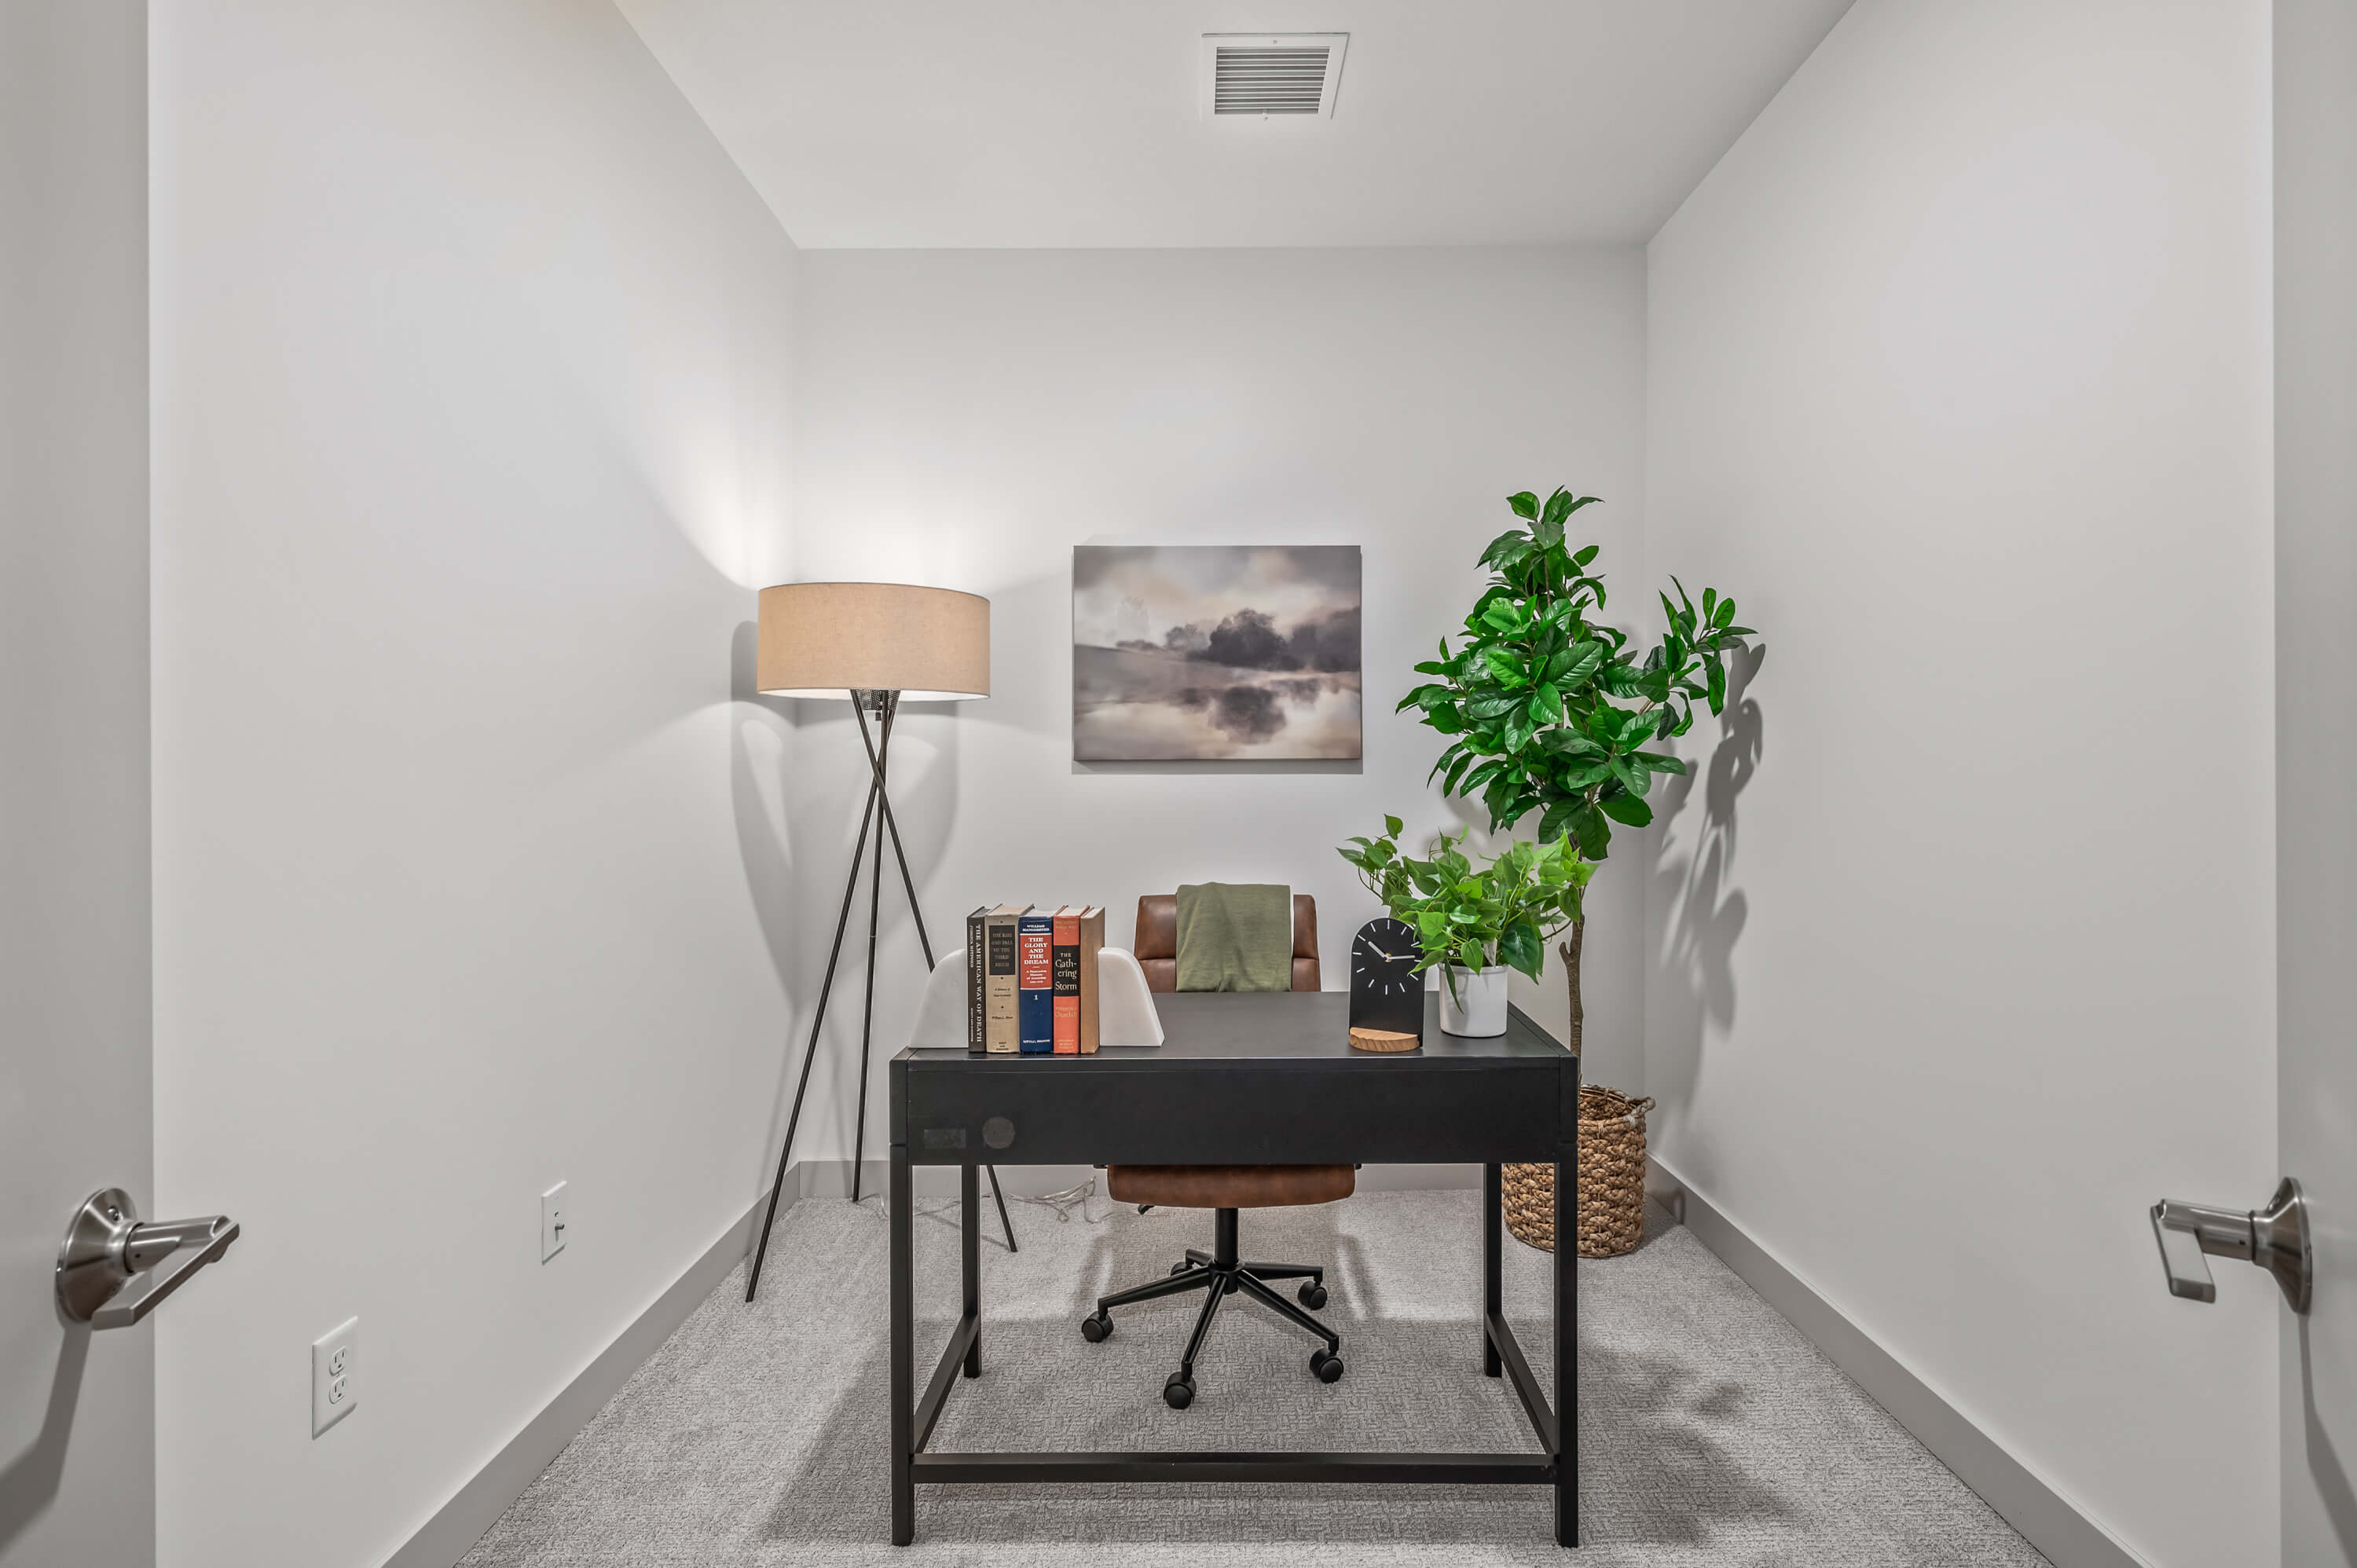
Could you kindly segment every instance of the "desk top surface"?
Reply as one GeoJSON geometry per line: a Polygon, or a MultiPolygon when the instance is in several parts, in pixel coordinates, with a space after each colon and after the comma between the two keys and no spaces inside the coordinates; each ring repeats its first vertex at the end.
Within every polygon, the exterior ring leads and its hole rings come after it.
{"type": "Polygon", "coordinates": [[[1360,1068],[1373,1071],[1414,1070],[1415,1064],[1461,1064],[1537,1059],[1575,1060],[1570,1052],[1517,1008],[1511,1008],[1504,1035],[1480,1038],[1449,1036],[1439,1029],[1437,993],[1427,993],[1424,1044],[1415,1051],[1379,1054],[1355,1049],[1348,1044],[1349,993],[1337,991],[1308,993],[1162,993],[1153,996],[1166,1036],[1158,1047],[1106,1047],[1087,1058],[1045,1055],[980,1055],[961,1047],[912,1047],[899,1053],[894,1061],[928,1068],[955,1065],[995,1070],[1029,1067],[1065,1071],[1247,1059],[1360,1068]]]}

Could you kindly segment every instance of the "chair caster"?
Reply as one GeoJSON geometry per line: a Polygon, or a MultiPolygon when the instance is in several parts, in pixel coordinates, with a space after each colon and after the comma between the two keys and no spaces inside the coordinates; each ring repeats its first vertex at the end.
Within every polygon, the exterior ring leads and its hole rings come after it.
{"type": "Polygon", "coordinates": [[[1189,1261],[1182,1261],[1171,1266],[1168,1273],[1174,1277],[1186,1273],[1194,1266],[1189,1261]]]}
{"type": "Polygon", "coordinates": [[[1166,1383],[1163,1393],[1166,1402],[1173,1410],[1185,1410],[1192,1403],[1195,1394],[1194,1385],[1181,1375],[1174,1374],[1166,1383]]]}
{"type": "Polygon", "coordinates": [[[1320,1282],[1314,1280],[1304,1281],[1296,1293],[1297,1299],[1305,1307],[1314,1310],[1326,1307],[1329,1298],[1328,1293],[1320,1282]]]}
{"type": "Polygon", "coordinates": [[[1083,1337],[1090,1343],[1100,1343],[1112,1336],[1114,1324],[1108,1316],[1101,1312],[1082,1320],[1081,1330],[1083,1337]]]}
{"type": "Polygon", "coordinates": [[[1313,1352],[1310,1361],[1310,1369],[1321,1381],[1330,1384],[1339,1380],[1343,1375],[1345,1365],[1340,1357],[1321,1348],[1313,1352]]]}

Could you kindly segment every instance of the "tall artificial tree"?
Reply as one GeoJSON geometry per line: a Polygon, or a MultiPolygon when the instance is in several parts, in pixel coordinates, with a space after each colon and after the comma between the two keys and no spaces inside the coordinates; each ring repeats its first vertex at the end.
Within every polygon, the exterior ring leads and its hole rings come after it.
{"type": "MultiPolygon", "coordinates": [[[[1536,811],[1538,837],[1551,843],[1567,834],[1586,860],[1605,859],[1615,824],[1642,828],[1653,819],[1646,798],[1655,775],[1687,771],[1682,759],[1652,747],[1690,730],[1697,700],[1717,715],[1727,697],[1726,656],[1753,631],[1734,622],[1735,602],[1706,588],[1698,607],[1674,576],[1676,599],[1659,595],[1666,626],[1660,640],[1641,657],[1629,633],[1591,618],[1606,607],[1605,581],[1592,569],[1600,547],[1568,545],[1565,527],[1573,514],[1598,500],[1558,487],[1543,503],[1528,490],[1507,499],[1520,522],[1491,542],[1479,559],[1491,577],[1465,620],[1464,640],[1453,653],[1444,637],[1437,659],[1415,667],[1434,680],[1411,691],[1397,707],[1420,709],[1423,722],[1453,739],[1432,768],[1446,793],[1480,798],[1493,831],[1507,831],[1536,811]]],[[[1587,919],[1580,907],[1559,950],[1568,975],[1570,1047],[1578,1051],[1585,1020],[1579,968],[1587,919]]]]}

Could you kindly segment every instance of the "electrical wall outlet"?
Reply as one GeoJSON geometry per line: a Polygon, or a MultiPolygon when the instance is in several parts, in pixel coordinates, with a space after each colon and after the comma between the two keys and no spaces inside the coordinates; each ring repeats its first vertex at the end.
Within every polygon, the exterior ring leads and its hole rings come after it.
{"type": "Polygon", "coordinates": [[[568,1200],[567,1183],[561,1181],[543,1193],[541,1203],[541,1261],[544,1263],[563,1251],[566,1241],[568,1200]]]}
{"type": "Polygon", "coordinates": [[[356,1355],[358,1318],[350,1318],[311,1345],[313,1437],[317,1438],[347,1416],[357,1404],[356,1355]]]}

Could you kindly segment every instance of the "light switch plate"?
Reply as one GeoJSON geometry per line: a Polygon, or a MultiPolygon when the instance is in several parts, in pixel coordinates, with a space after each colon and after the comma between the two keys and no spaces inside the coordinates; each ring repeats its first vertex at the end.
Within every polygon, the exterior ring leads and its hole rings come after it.
{"type": "Polygon", "coordinates": [[[356,1359],[358,1319],[353,1316],[312,1343],[312,1435],[317,1438],[343,1419],[357,1404],[357,1369],[356,1359]]]}
{"type": "Polygon", "coordinates": [[[567,1232],[568,1183],[560,1181],[543,1193],[541,1207],[541,1261],[545,1263],[565,1249],[567,1232]]]}

